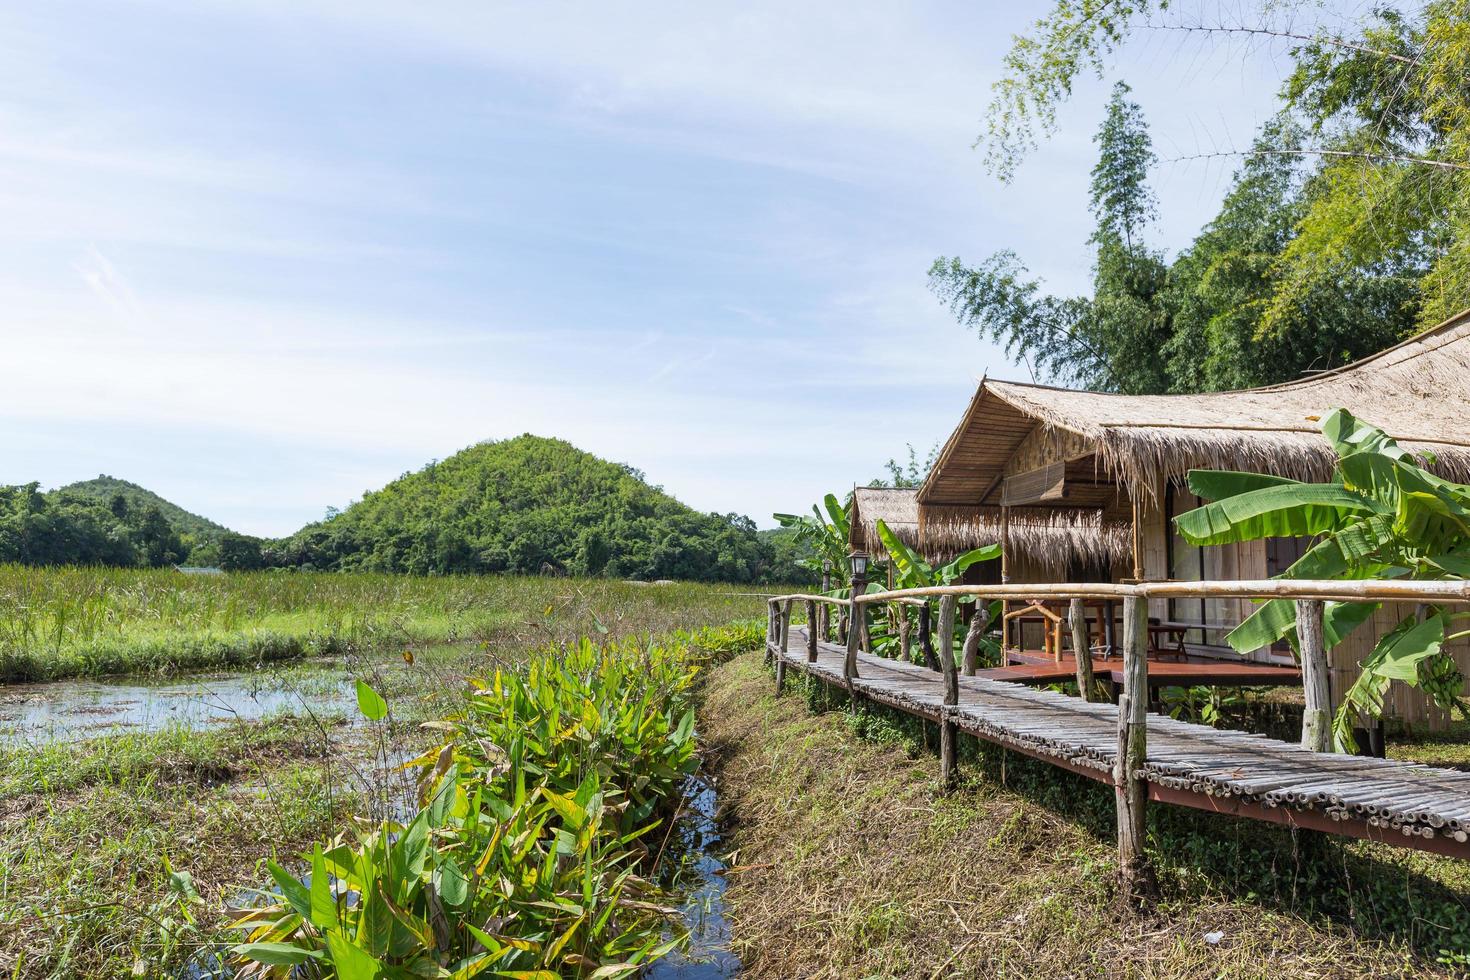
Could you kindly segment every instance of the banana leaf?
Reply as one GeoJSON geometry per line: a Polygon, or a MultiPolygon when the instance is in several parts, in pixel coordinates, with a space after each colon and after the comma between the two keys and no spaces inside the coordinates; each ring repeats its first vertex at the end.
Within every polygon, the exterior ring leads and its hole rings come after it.
{"type": "Polygon", "coordinates": [[[962,576],[969,567],[983,561],[995,560],[1001,556],[1001,545],[992,544],[967,551],[934,572],[940,584],[949,584],[962,576]]]}
{"type": "Polygon", "coordinates": [[[1340,486],[1312,484],[1270,486],[1245,492],[1205,505],[1175,518],[1176,528],[1189,543],[1197,545],[1223,544],[1269,537],[1313,536],[1337,530],[1355,517],[1385,512],[1386,507],[1340,486]]]}
{"type": "Polygon", "coordinates": [[[878,535],[888,551],[894,564],[898,584],[904,587],[917,587],[935,584],[935,572],[918,554],[911,549],[891,531],[883,520],[879,519],[876,523],[878,535]]]}
{"type": "Polygon", "coordinates": [[[1189,471],[1188,484],[1192,493],[1207,500],[1220,500],[1247,492],[1273,486],[1300,485],[1300,481],[1270,475],[1227,471],[1198,469],[1189,471]]]}

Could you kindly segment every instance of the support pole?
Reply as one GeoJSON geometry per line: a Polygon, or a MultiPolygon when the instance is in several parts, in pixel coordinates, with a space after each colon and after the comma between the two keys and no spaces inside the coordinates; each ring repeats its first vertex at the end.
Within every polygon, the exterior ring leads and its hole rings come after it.
{"type": "Polygon", "coordinates": [[[1332,706],[1330,696],[1329,671],[1325,643],[1323,620],[1323,603],[1315,600],[1296,600],[1296,618],[1305,706],[1303,714],[1301,746],[1313,752],[1330,752],[1332,748],[1331,733],[1332,706]]]}
{"type": "Polygon", "coordinates": [[[1086,623],[1086,613],[1083,599],[1075,598],[1069,602],[1069,614],[1076,665],[1076,677],[1080,695],[1084,701],[1091,702],[1095,700],[1093,672],[1091,660],[1091,644],[1086,623]]]}
{"type": "MultiPolygon", "coordinates": [[[[830,638],[831,619],[830,614],[830,607],[825,603],[821,605],[819,614],[821,618],[820,630],[822,641],[830,638]]],[[[829,594],[832,588],[831,571],[831,564],[830,560],[824,560],[821,583],[821,590],[823,595],[829,594]]]]}
{"type": "Polygon", "coordinates": [[[790,629],[792,614],[792,600],[787,599],[782,605],[779,620],[779,650],[776,656],[775,681],[777,695],[781,693],[784,687],[786,667],[786,657],[789,652],[790,629]]]}
{"type": "Polygon", "coordinates": [[[958,678],[954,654],[953,638],[956,604],[956,596],[946,595],[941,598],[939,610],[939,632],[938,653],[944,676],[944,694],[940,722],[940,786],[946,792],[954,787],[957,756],[956,733],[952,717],[958,703],[958,678]]]}
{"type": "Polygon", "coordinates": [[[866,574],[854,572],[850,580],[850,598],[848,617],[846,656],[844,663],[844,679],[851,695],[853,688],[852,680],[859,676],[857,666],[857,653],[867,639],[866,607],[858,601],[858,597],[866,594],[867,586],[866,574]]]}
{"type": "Polygon", "coordinates": [[[844,661],[843,676],[849,695],[853,694],[854,689],[853,680],[858,677],[857,660],[860,632],[856,627],[853,617],[858,614],[859,607],[855,602],[850,611],[847,635],[846,652],[844,661]]]}
{"type": "MultiPolygon", "coordinates": [[[[1010,538],[1009,533],[1009,507],[1002,505],[1001,512],[1000,544],[1001,548],[1000,562],[1001,584],[1010,583],[1009,566],[1010,538]]],[[[1003,599],[1001,610],[1001,653],[999,666],[1004,667],[1008,665],[1009,638],[1010,634],[1009,601],[1003,599]]]]}
{"type": "Polygon", "coordinates": [[[763,663],[769,664],[773,658],[772,647],[778,635],[778,603],[772,599],[768,604],[768,618],[766,636],[766,642],[763,663]]]}
{"type": "Polygon", "coordinates": [[[905,663],[911,663],[911,642],[909,618],[907,605],[903,603],[898,603],[895,616],[900,644],[899,658],[905,663]]]}
{"type": "Polygon", "coordinates": [[[825,608],[825,604],[820,604],[815,601],[809,600],[806,604],[808,626],[807,647],[807,659],[809,663],[816,663],[818,656],[818,648],[819,636],[817,626],[820,610],[825,608]]]}
{"type": "Polygon", "coordinates": [[[1119,698],[1117,756],[1113,774],[1116,800],[1120,882],[1120,896],[1135,909],[1145,907],[1158,892],[1145,849],[1147,784],[1137,775],[1147,759],[1146,716],[1148,700],[1147,664],[1147,605],[1144,599],[1129,595],[1124,601],[1124,659],[1125,693],[1119,698]]]}
{"type": "Polygon", "coordinates": [[[919,626],[921,651],[926,667],[936,672],[942,671],[942,667],[936,656],[933,638],[932,620],[933,616],[930,603],[926,600],[919,613],[919,626]]]}
{"type": "Polygon", "coordinates": [[[962,671],[965,676],[974,676],[978,668],[980,642],[990,623],[989,606],[983,598],[977,598],[962,649],[963,656],[962,671]]]}

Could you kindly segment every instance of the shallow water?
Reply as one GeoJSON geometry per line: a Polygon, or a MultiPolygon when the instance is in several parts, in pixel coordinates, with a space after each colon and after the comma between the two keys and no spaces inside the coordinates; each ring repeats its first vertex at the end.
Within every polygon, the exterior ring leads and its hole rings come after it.
{"type": "Polygon", "coordinates": [[[722,838],[717,818],[717,793],[714,784],[698,777],[691,777],[684,788],[685,804],[678,822],[678,835],[672,889],[685,897],[679,912],[684,924],[690,931],[691,941],[688,951],[667,956],[648,967],[640,976],[652,980],[719,980],[739,975],[741,964],[730,948],[731,928],[725,913],[723,897],[728,885],[722,873],[729,867],[718,851],[722,838]]]}
{"type": "Polygon", "coordinates": [[[289,680],[267,671],[202,674],[153,682],[142,678],[93,679],[17,685],[0,685],[0,739],[30,741],[73,740],[124,731],[151,731],[177,723],[196,728],[236,721],[249,721],[288,712],[354,713],[355,691],[348,673],[336,664],[292,671],[289,680]]]}

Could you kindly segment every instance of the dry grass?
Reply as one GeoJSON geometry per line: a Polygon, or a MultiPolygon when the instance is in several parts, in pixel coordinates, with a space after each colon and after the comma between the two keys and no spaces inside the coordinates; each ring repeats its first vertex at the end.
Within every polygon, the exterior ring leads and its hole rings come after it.
{"type": "MultiPolygon", "coordinates": [[[[936,798],[934,757],[857,736],[852,716],[837,711],[813,716],[801,696],[771,697],[771,681],[756,657],[743,657],[714,672],[707,685],[702,727],[719,759],[720,787],[738,867],[727,895],[739,952],[751,977],[1413,977],[1461,975],[1436,960],[1433,937],[1394,935],[1381,905],[1393,904],[1369,877],[1379,876],[1414,899],[1442,901],[1445,885],[1426,871],[1418,855],[1400,861],[1360,845],[1314,842],[1319,864],[1343,866],[1341,882],[1303,858],[1285,834],[1237,821],[1162,815],[1150,832],[1174,851],[1180,862],[1162,869],[1166,898],[1155,915],[1143,920],[1115,912],[1109,803],[1097,788],[1051,769],[1035,774],[1023,794],[978,773],[950,798],[936,798]],[[1356,929],[1316,910],[1317,893],[1343,887],[1356,929]],[[1273,894],[1257,894],[1258,882],[1277,883],[1273,894]]],[[[1012,762],[1011,782],[1026,781],[1024,767],[1012,762]]],[[[966,771],[984,770],[984,761],[972,760],[966,771]]]]}

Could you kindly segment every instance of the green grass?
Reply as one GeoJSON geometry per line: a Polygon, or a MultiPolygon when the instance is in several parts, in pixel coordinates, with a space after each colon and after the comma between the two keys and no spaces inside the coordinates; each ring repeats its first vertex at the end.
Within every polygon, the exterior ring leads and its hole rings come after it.
{"type": "Polygon", "coordinates": [[[392,722],[378,730],[302,714],[190,731],[181,728],[98,737],[75,743],[0,747],[0,978],[174,976],[156,964],[178,962],[180,947],[210,934],[221,908],[267,880],[263,862],[270,857],[293,865],[301,848],[354,826],[354,818],[378,819],[404,798],[406,787],[390,766],[421,751],[436,737],[417,724],[454,708],[467,676],[520,667],[529,651],[585,634],[613,641],[762,616],[762,601],[718,586],[644,586],[597,580],[262,574],[193,579],[163,572],[26,569],[27,582],[12,569],[0,568],[0,624],[6,657],[48,677],[82,661],[78,654],[103,642],[123,643],[123,665],[175,669],[190,665],[177,657],[162,664],[138,657],[126,642],[213,630],[223,637],[242,636],[256,623],[321,637],[337,629],[347,652],[325,675],[312,664],[285,664],[262,669],[262,682],[310,690],[346,673],[369,680],[391,703],[392,722]],[[169,868],[190,874],[201,896],[192,927],[170,894],[169,868]],[[414,654],[411,666],[399,656],[407,648],[414,654]],[[6,619],[23,614],[30,626],[6,619]]]}
{"type": "Polygon", "coordinates": [[[751,614],[760,600],[734,594],[736,587],[679,583],[655,586],[598,579],[265,572],[191,577],[169,570],[0,567],[0,683],[115,674],[229,668],[323,654],[373,651],[501,638],[565,640],[580,626],[625,632],[654,632],[684,623],[679,618],[692,607],[706,610],[712,622],[751,614]]]}

